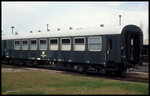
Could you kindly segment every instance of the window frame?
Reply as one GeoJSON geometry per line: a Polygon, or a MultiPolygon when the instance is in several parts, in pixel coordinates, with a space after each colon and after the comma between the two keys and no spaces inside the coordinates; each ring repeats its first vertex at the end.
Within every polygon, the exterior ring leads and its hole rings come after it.
{"type": "Polygon", "coordinates": [[[67,38],[61,38],[60,41],[61,39],[60,44],[61,42],[60,46],[60,50],[63,51],[71,51],[71,38],[69,37],[65,37],[67,38]],[[62,48],[62,44],[63,46],[62,41],[64,39],[69,39],[70,41],[70,43],[68,44],[70,47],[70,49],[68,50],[63,50],[62,48]]]}
{"type": "Polygon", "coordinates": [[[20,41],[22,40],[14,40],[14,50],[21,50],[21,42],[20,41]],[[19,44],[20,48],[18,49],[16,49],[16,45],[15,42],[18,41],[19,41],[19,44]]]}
{"type": "Polygon", "coordinates": [[[30,50],[38,50],[38,41],[37,43],[38,40],[36,39],[30,39],[30,50]],[[36,40],[36,46],[37,48],[35,49],[31,49],[31,42],[32,40],[36,40]]]}
{"type": "Polygon", "coordinates": [[[47,43],[47,39],[39,39],[39,50],[47,50],[47,46],[48,48],[47,43]],[[46,49],[41,49],[40,44],[41,46],[40,40],[46,40],[46,49]]]}
{"type": "Polygon", "coordinates": [[[59,39],[57,38],[50,38],[49,41],[49,50],[54,51],[58,51],[59,49],[59,39]],[[57,43],[58,49],[56,50],[52,50],[50,46],[51,46],[51,44],[50,40],[52,40],[53,39],[57,39],[57,43]]]}
{"type": "Polygon", "coordinates": [[[86,49],[86,38],[84,37],[74,37],[73,42],[73,50],[76,51],[85,51],[86,49]],[[75,39],[81,39],[79,38],[84,39],[84,43],[83,43],[85,48],[83,49],[85,50],[75,50],[75,39]]]}
{"type": "Polygon", "coordinates": [[[92,37],[88,37],[88,51],[93,51],[98,52],[102,51],[102,37],[100,36],[90,36],[92,37]],[[91,38],[100,38],[100,43],[97,43],[91,44],[94,45],[98,45],[99,44],[101,46],[100,49],[101,50],[94,50],[90,49],[90,44],[91,46],[90,41],[91,38]]]}
{"type": "Polygon", "coordinates": [[[22,40],[22,50],[29,50],[29,44],[28,41],[30,40],[22,40]],[[27,49],[23,49],[23,41],[27,41],[27,49]]]}

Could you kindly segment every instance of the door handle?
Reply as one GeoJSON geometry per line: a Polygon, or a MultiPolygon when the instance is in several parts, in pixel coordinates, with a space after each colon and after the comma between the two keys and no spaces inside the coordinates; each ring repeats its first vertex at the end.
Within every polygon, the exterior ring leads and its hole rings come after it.
{"type": "Polygon", "coordinates": [[[111,53],[110,52],[110,50],[107,50],[107,54],[111,53]]]}

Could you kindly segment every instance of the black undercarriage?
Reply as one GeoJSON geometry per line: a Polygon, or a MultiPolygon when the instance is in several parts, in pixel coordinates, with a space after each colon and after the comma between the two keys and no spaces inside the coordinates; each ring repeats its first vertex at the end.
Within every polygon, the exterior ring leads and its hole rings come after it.
{"type": "Polygon", "coordinates": [[[131,64],[126,63],[124,64],[109,62],[106,64],[89,64],[81,63],[65,62],[51,61],[45,60],[41,60],[25,59],[21,59],[15,58],[17,59],[11,58],[3,58],[1,62],[1,64],[5,63],[11,65],[25,66],[32,67],[30,66],[35,67],[37,67],[42,65],[43,66],[47,66],[60,69],[63,69],[75,71],[82,73],[96,73],[106,75],[124,76],[126,75],[126,72],[128,68],[134,68],[135,64],[135,63],[131,62],[134,64],[129,63],[131,64]]]}

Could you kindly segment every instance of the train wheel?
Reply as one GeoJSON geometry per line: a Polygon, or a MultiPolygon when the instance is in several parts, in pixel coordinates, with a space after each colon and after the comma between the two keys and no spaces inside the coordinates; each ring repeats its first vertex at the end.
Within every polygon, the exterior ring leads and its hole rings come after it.
{"type": "Polygon", "coordinates": [[[85,67],[81,65],[80,64],[77,68],[77,71],[80,72],[84,72],[85,71],[85,67]]]}
{"type": "Polygon", "coordinates": [[[24,60],[22,62],[23,66],[26,66],[26,64],[24,60]]]}
{"type": "Polygon", "coordinates": [[[106,73],[106,69],[103,67],[102,67],[98,69],[98,73],[102,75],[105,75],[106,73]]]}
{"type": "Polygon", "coordinates": [[[115,72],[116,76],[123,77],[127,76],[126,75],[126,72],[128,71],[124,70],[118,70],[116,71],[115,72]]]}
{"type": "Polygon", "coordinates": [[[25,63],[26,66],[31,66],[31,60],[26,60],[25,63]]]}
{"type": "Polygon", "coordinates": [[[14,63],[13,60],[9,59],[11,60],[8,60],[8,64],[12,65],[14,63]]]}
{"type": "Polygon", "coordinates": [[[24,64],[23,60],[20,60],[19,63],[20,66],[23,66],[24,64]]]}
{"type": "Polygon", "coordinates": [[[33,60],[32,63],[33,67],[36,67],[37,65],[37,60],[33,60]]]}

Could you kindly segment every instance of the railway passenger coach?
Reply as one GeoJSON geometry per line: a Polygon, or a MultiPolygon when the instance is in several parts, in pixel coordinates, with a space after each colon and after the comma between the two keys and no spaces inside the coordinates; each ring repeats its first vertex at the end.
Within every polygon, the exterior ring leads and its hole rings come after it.
{"type": "Polygon", "coordinates": [[[134,25],[127,25],[123,27],[118,26],[118,27],[107,27],[89,28],[83,29],[61,30],[51,30],[50,32],[46,32],[28,33],[30,34],[3,36],[2,39],[2,50],[1,55],[3,59],[3,60],[8,61],[8,63],[12,64],[16,63],[24,65],[30,64],[37,65],[49,65],[54,66],[59,68],[63,68],[80,71],[81,72],[85,71],[87,72],[110,73],[115,72],[113,73],[120,74],[124,72],[129,68],[132,68],[138,65],[142,65],[142,56],[143,38],[143,34],[141,30],[138,26],[134,25]]]}

